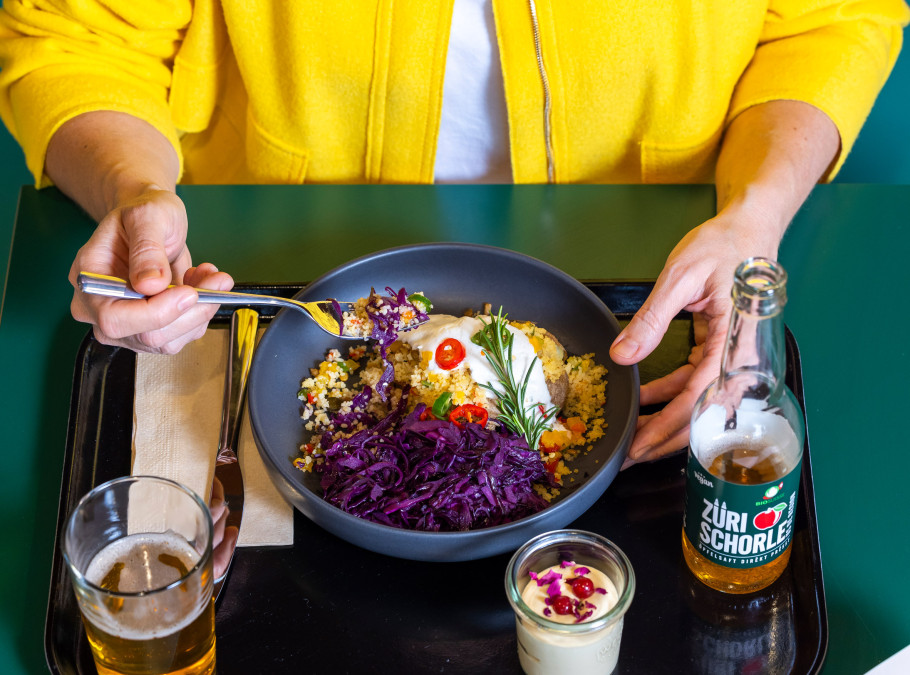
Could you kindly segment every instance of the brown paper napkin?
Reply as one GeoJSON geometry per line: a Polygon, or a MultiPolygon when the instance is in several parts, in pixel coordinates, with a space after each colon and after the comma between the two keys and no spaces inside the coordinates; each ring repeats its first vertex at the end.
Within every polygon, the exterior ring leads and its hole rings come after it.
{"type": "MultiPolygon", "coordinates": [[[[215,456],[220,434],[222,399],[228,350],[229,330],[209,329],[204,337],[187,345],[176,356],[137,354],[134,412],[132,473],[166,477],[188,486],[207,501],[213,477],[215,456]]],[[[238,442],[245,494],[242,525],[238,541],[239,546],[293,545],[293,507],[282,498],[268,476],[253,439],[248,416],[245,410],[238,442]]]]}

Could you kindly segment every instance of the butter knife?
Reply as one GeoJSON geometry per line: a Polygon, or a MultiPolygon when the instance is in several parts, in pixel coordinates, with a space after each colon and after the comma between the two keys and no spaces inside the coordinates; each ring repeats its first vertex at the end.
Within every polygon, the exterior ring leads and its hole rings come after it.
{"type": "MultiPolygon", "coordinates": [[[[224,490],[224,497],[229,511],[225,526],[240,528],[244,501],[243,479],[236,451],[250,366],[255,347],[259,316],[256,311],[246,308],[241,308],[232,313],[229,354],[224,386],[221,433],[215,464],[214,476],[221,484],[224,490]]],[[[213,598],[218,599],[230,569],[236,543],[231,550],[229,560],[222,575],[214,581],[213,598]]]]}

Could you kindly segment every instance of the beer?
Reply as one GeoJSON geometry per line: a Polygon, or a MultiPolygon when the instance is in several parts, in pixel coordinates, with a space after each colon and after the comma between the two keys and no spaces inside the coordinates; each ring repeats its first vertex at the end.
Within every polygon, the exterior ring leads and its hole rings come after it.
{"type": "Polygon", "coordinates": [[[682,543],[684,558],[690,570],[706,586],[729,593],[749,593],[766,587],[779,577],[789,561],[802,454],[804,426],[801,410],[784,382],[784,345],[781,312],[785,299],[785,272],[776,262],[752,258],[737,269],[733,291],[734,308],[727,336],[720,376],[704,391],[692,413],[682,543]]]}
{"type": "Polygon", "coordinates": [[[199,561],[199,555],[183,538],[172,533],[146,533],[128,536],[115,541],[100,551],[90,563],[85,575],[90,582],[113,593],[105,602],[109,612],[96,614],[84,622],[99,673],[177,673],[191,675],[214,672],[214,599],[202,597],[206,585],[198,580],[184,584],[164,603],[122,595],[163,589],[187,576],[199,561]]]}
{"type": "Polygon", "coordinates": [[[163,478],[137,476],[115,479],[96,488],[80,501],[66,525],[63,550],[98,673],[140,675],[197,675],[215,672],[215,644],[212,557],[212,523],[206,504],[188,488],[163,478]]]}

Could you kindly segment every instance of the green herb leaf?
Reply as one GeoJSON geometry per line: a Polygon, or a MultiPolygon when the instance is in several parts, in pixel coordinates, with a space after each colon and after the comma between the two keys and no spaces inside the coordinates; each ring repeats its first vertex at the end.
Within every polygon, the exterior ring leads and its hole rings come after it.
{"type": "Polygon", "coordinates": [[[486,384],[482,385],[497,397],[500,411],[500,418],[509,429],[525,438],[529,449],[537,450],[542,432],[549,428],[548,422],[554,417],[558,410],[555,406],[539,415],[537,409],[539,404],[533,403],[525,408],[524,401],[536,356],[532,360],[521,382],[516,379],[512,366],[513,336],[507,327],[506,319],[500,306],[498,314],[490,317],[490,321],[472,337],[472,341],[481,347],[499,382],[499,387],[486,384]]]}

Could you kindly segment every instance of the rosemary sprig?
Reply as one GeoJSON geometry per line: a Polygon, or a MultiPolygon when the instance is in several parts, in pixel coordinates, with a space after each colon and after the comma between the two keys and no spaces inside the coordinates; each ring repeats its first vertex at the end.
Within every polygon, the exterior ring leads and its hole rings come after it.
{"type": "Polygon", "coordinates": [[[533,403],[525,408],[524,401],[536,356],[532,360],[521,382],[516,379],[513,369],[512,359],[513,349],[513,336],[506,326],[507,315],[503,315],[501,306],[498,315],[490,317],[490,321],[472,337],[472,341],[480,346],[496,375],[501,389],[489,384],[481,384],[498,398],[500,418],[509,429],[525,438],[530,450],[537,450],[541,435],[548,427],[548,422],[557,414],[558,408],[554,406],[540,415],[538,411],[539,404],[533,403]]]}

